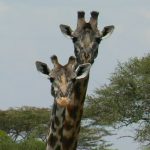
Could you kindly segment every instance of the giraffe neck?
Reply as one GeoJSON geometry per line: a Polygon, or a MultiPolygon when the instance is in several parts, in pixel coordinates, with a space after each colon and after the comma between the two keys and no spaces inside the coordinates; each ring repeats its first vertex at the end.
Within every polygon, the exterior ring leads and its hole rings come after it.
{"type": "Polygon", "coordinates": [[[86,79],[77,81],[77,82],[75,85],[74,91],[72,95],[72,99],[69,104],[65,107],[63,107],[59,106],[55,101],[53,106],[51,119],[50,130],[47,141],[47,150],[76,150],[77,147],[78,137],[80,130],[80,124],[83,111],[83,107],[88,84],[89,76],[86,79]]]}

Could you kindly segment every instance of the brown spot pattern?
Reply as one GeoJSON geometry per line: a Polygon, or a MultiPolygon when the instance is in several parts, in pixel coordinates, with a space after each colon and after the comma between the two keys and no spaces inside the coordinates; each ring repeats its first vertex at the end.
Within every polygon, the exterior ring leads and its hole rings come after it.
{"type": "Polygon", "coordinates": [[[52,134],[50,134],[48,141],[48,142],[53,149],[54,147],[55,146],[58,139],[57,138],[57,137],[52,134]]]}
{"type": "Polygon", "coordinates": [[[73,128],[73,124],[72,126],[69,122],[65,121],[64,125],[64,129],[67,130],[71,130],[73,128]]]}
{"type": "Polygon", "coordinates": [[[55,116],[55,123],[58,127],[60,124],[60,122],[57,116],[55,116]]]}
{"type": "Polygon", "coordinates": [[[74,138],[68,138],[64,137],[62,138],[63,148],[65,150],[72,150],[69,148],[71,148],[74,141],[74,138]]]}

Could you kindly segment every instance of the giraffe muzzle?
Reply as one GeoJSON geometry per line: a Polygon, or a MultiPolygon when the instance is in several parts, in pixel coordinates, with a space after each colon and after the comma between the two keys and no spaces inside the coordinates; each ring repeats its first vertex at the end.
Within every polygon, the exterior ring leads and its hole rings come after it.
{"type": "Polygon", "coordinates": [[[69,100],[70,101],[68,97],[61,97],[56,100],[57,104],[63,107],[65,107],[69,104],[69,100]]]}

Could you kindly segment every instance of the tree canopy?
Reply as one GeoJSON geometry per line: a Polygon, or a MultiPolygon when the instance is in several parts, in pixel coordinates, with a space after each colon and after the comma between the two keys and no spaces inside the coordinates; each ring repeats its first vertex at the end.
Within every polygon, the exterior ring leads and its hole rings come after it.
{"type": "MultiPolygon", "coordinates": [[[[31,145],[36,145],[36,143],[38,143],[44,145],[35,139],[39,139],[41,141],[46,142],[46,139],[49,128],[51,110],[48,108],[39,108],[31,107],[23,106],[25,107],[17,108],[12,108],[4,111],[0,110],[0,131],[5,131],[10,138],[12,142],[17,143],[15,142],[20,143],[20,145],[24,147],[27,144],[28,147],[31,147],[31,145]]],[[[91,122],[87,119],[82,121],[81,132],[79,140],[79,149],[83,149],[88,147],[89,149],[93,149],[97,148],[105,150],[109,147],[112,145],[110,144],[109,144],[102,138],[106,136],[111,134],[106,130],[102,128],[96,128],[95,126],[91,126],[91,122]],[[89,137],[87,136],[90,135],[89,137]]],[[[0,143],[0,147],[1,145],[2,144],[8,145],[7,141],[3,139],[3,143],[0,143]]],[[[11,145],[13,144],[15,148],[13,149],[17,149],[18,145],[11,143],[11,145]]],[[[5,150],[6,146],[3,145],[5,150]]]]}
{"type": "Polygon", "coordinates": [[[2,130],[4,131],[11,136],[14,141],[15,141],[19,138],[21,139],[25,139],[29,137],[31,133],[37,131],[38,137],[45,141],[46,139],[46,135],[48,128],[50,113],[49,109],[45,108],[26,107],[20,107],[22,108],[11,109],[4,111],[0,111],[0,130],[2,130]]]}
{"type": "Polygon", "coordinates": [[[136,123],[138,126],[134,139],[142,142],[146,142],[150,145],[150,53],[146,56],[141,58],[132,58],[127,62],[123,63],[119,63],[114,72],[109,79],[110,83],[101,87],[96,89],[92,95],[88,96],[87,101],[87,108],[85,114],[86,118],[87,117],[93,118],[99,125],[103,125],[120,126],[127,126],[136,123]]]}
{"type": "MultiPolygon", "coordinates": [[[[114,127],[118,127],[127,126],[133,124],[137,125],[135,130],[136,132],[134,139],[140,142],[145,143],[150,145],[150,53],[146,56],[141,58],[132,58],[127,62],[123,63],[119,63],[115,70],[111,75],[109,79],[109,83],[101,87],[96,89],[92,95],[87,96],[86,104],[84,110],[84,114],[82,119],[80,136],[79,141],[79,149],[96,149],[107,150],[112,145],[106,142],[103,138],[108,135],[111,135],[111,132],[107,130],[107,126],[114,127]]],[[[42,148],[40,149],[45,149],[45,144],[41,142],[46,140],[46,136],[48,131],[50,120],[50,114],[51,110],[48,108],[41,108],[29,107],[25,107],[8,109],[4,111],[0,110],[0,131],[0,140],[0,148],[6,150],[6,146],[12,148],[12,145],[16,144],[14,150],[18,149],[19,150],[18,146],[26,147],[23,149],[33,149],[32,147],[34,144],[36,148],[37,142],[42,148]],[[27,144],[30,148],[26,148],[27,144]],[[4,130],[7,134],[3,133],[4,130]],[[18,145],[18,140],[20,140],[18,145]],[[9,142],[11,145],[8,145],[9,142]]]]}

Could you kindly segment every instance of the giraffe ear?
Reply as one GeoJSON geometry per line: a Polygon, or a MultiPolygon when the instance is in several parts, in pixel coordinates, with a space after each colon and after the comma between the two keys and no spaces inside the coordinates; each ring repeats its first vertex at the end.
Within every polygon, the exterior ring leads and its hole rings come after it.
{"type": "Polygon", "coordinates": [[[103,31],[102,32],[102,39],[104,39],[110,36],[112,33],[115,27],[112,25],[110,26],[108,26],[104,27],[103,31]]]}
{"type": "Polygon", "coordinates": [[[69,27],[71,26],[63,25],[61,23],[60,28],[61,32],[65,35],[70,36],[68,37],[72,37],[72,32],[73,32],[71,28],[69,27]]]}
{"type": "Polygon", "coordinates": [[[90,63],[87,63],[79,65],[77,69],[76,70],[76,76],[77,74],[76,79],[82,79],[86,77],[89,73],[90,72],[91,64],[90,63]]]}
{"type": "Polygon", "coordinates": [[[46,75],[49,75],[50,71],[50,70],[47,65],[47,64],[44,63],[39,61],[36,61],[36,64],[35,62],[37,70],[42,73],[46,75]]]}

